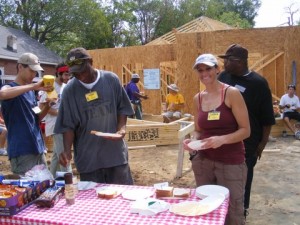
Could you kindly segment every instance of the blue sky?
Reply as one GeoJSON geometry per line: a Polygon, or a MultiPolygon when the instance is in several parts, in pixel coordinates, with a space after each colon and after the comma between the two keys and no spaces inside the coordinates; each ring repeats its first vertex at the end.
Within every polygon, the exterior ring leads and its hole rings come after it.
{"type": "Polygon", "coordinates": [[[299,12],[295,13],[294,16],[294,23],[300,20],[300,0],[261,0],[262,4],[258,12],[258,16],[255,19],[256,24],[255,26],[256,28],[265,27],[274,27],[279,26],[284,24],[287,25],[289,14],[287,13],[285,8],[291,6],[292,11],[295,11],[299,9],[299,12]]]}

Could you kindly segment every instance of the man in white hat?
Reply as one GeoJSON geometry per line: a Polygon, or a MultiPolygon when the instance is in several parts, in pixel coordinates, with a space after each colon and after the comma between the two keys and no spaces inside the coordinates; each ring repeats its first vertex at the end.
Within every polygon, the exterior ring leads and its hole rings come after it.
{"type": "Polygon", "coordinates": [[[167,86],[169,90],[169,94],[167,94],[166,99],[166,106],[162,115],[163,115],[164,123],[168,123],[170,122],[181,118],[181,114],[184,107],[184,99],[183,95],[179,93],[179,90],[176,84],[169,84],[171,85],[167,86]]]}
{"type": "Polygon", "coordinates": [[[36,165],[41,164],[47,165],[46,159],[44,154],[45,146],[39,124],[40,120],[45,116],[50,108],[50,101],[41,111],[38,106],[34,91],[42,90],[49,91],[49,88],[44,87],[43,81],[36,83],[32,83],[38,71],[43,71],[43,69],[40,65],[38,57],[31,53],[24,53],[19,59],[17,63],[17,75],[15,80],[3,86],[0,91],[0,100],[2,100],[1,108],[6,127],[8,132],[7,137],[8,146],[7,151],[11,166],[11,171],[15,174],[24,175],[29,170],[36,165]]]}

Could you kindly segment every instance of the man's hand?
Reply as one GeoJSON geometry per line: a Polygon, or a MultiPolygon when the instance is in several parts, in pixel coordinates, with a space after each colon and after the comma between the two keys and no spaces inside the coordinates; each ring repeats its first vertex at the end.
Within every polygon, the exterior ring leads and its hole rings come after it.
{"type": "Polygon", "coordinates": [[[265,147],[265,145],[264,145],[261,143],[260,143],[257,148],[256,153],[257,156],[259,160],[260,160],[260,159],[262,155],[262,153],[265,147]]]}
{"type": "Polygon", "coordinates": [[[62,166],[67,167],[67,165],[69,165],[72,158],[72,155],[70,151],[70,153],[62,152],[59,156],[59,162],[62,166]]]}

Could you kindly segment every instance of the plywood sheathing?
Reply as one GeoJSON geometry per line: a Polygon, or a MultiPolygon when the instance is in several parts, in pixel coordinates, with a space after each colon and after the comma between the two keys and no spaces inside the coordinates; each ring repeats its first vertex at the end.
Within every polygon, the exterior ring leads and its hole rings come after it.
{"type": "MultiPolygon", "coordinates": [[[[233,43],[238,43],[246,47],[249,51],[249,68],[254,64],[254,68],[268,80],[272,93],[279,98],[285,93],[287,84],[292,83],[292,61],[295,61],[297,66],[297,77],[299,77],[300,63],[300,26],[292,27],[265,28],[255,29],[239,29],[192,33],[183,33],[175,32],[176,44],[162,45],[139,46],[111,49],[102,49],[89,51],[93,58],[95,68],[110,68],[113,72],[117,73],[122,81],[122,66],[131,67],[131,71],[138,69],[160,68],[163,62],[168,62],[172,61],[176,63],[176,67],[174,79],[180,90],[186,100],[185,112],[192,113],[193,103],[193,97],[201,88],[198,76],[192,68],[194,62],[198,55],[209,52],[215,55],[224,54],[229,45],[233,43]]],[[[150,98],[143,102],[143,106],[144,112],[154,114],[160,114],[161,110],[161,102],[163,91],[166,92],[163,86],[162,90],[145,91],[150,98]]],[[[300,90],[299,78],[297,81],[297,90],[300,90]]],[[[221,68],[223,61],[219,59],[221,68]]],[[[140,74],[142,79],[144,75],[140,74]]]]}
{"type": "MultiPolygon", "coordinates": [[[[265,64],[268,60],[273,59],[262,67],[258,72],[268,80],[272,93],[276,96],[280,97],[285,93],[287,84],[292,83],[292,61],[295,60],[297,65],[297,77],[299,77],[300,63],[300,57],[299,53],[300,47],[299,43],[300,37],[300,26],[294,27],[270,28],[252,29],[234,30],[207,32],[183,34],[176,34],[177,45],[177,60],[178,68],[177,79],[182,92],[186,99],[186,108],[190,110],[193,103],[193,96],[201,89],[199,82],[198,77],[192,68],[197,56],[204,53],[211,53],[217,56],[225,53],[228,46],[234,43],[238,43],[246,47],[249,52],[249,67],[256,62],[265,56],[269,55],[260,63],[265,64]],[[192,73],[196,76],[190,76],[192,73]]],[[[218,58],[221,68],[223,64],[222,59],[218,58]]],[[[298,78],[297,85],[298,90],[300,86],[298,78]]]]}
{"type": "Polygon", "coordinates": [[[108,68],[112,71],[118,75],[123,85],[124,85],[129,81],[130,77],[130,72],[124,72],[123,68],[127,68],[132,73],[139,73],[141,83],[140,86],[142,92],[143,90],[150,99],[143,101],[143,110],[148,113],[155,114],[159,114],[161,111],[161,90],[144,90],[142,85],[144,80],[143,69],[159,69],[161,62],[170,61],[175,61],[175,52],[172,45],[161,45],[159,46],[139,46],[119,48],[102,49],[94,50],[88,50],[93,59],[93,64],[95,68],[108,68]]]}

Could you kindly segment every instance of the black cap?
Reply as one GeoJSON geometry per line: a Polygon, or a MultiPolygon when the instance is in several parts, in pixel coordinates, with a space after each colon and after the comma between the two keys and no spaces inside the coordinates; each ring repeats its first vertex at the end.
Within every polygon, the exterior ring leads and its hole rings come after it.
{"type": "Polygon", "coordinates": [[[87,50],[81,47],[76,48],[72,49],[71,49],[67,55],[67,59],[66,60],[67,62],[72,61],[78,59],[90,59],[91,57],[89,53],[88,54],[87,50]]]}
{"type": "Polygon", "coordinates": [[[248,57],[248,50],[240,45],[238,44],[234,44],[230,46],[229,47],[226,52],[225,55],[220,55],[217,57],[223,58],[227,58],[231,56],[241,59],[247,59],[248,57]]]}

